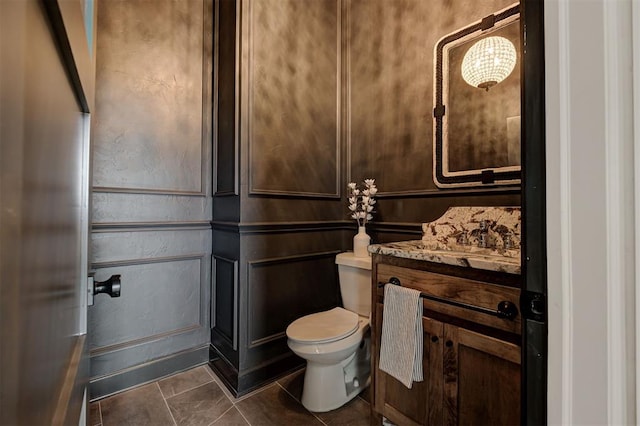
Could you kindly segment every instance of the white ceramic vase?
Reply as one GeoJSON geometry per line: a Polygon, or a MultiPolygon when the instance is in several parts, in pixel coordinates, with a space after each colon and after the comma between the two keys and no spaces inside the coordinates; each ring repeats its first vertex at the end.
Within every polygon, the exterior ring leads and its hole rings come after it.
{"type": "Polygon", "coordinates": [[[353,241],[354,256],[359,257],[368,257],[369,255],[367,248],[370,243],[370,236],[366,232],[365,226],[359,226],[358,233],[354,236],[353,241]]]}

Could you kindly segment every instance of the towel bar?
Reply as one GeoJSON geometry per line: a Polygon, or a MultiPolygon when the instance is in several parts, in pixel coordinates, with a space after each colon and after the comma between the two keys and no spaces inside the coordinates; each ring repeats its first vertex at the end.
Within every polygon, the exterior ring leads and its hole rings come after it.
{"type": "MultiPolygon", "coordinates": [[[[426,294],[421,292],[420,297],[426,299],[454,306],[475,311],[505,319],[514,320],[518,314],[518,308],[513,302],[507,301],[503,301],[499,302],[496,310],[490,309],[440,297],[426,294]]],[[[402,286],[400,280],[396,277],[392,277],[388,280],[390,284],[402,286]]],[[[377,283],[379,288],[383,287],[388,283],[381,282],[377,283]]]]}

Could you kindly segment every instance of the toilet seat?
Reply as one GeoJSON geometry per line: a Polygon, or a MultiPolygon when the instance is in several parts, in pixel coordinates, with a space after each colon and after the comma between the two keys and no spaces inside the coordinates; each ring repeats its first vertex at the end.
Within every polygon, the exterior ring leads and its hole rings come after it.
{"type": "Polygon", "coordinates": [[[298,319],[289,325],[286,331],[288,338],[296,342],[306,344],[311,344],[328,343],[340,340],[353,334],[359,328],[359,316],[355,313],[339,307],[330,310],[308,315],[298,319]]]}

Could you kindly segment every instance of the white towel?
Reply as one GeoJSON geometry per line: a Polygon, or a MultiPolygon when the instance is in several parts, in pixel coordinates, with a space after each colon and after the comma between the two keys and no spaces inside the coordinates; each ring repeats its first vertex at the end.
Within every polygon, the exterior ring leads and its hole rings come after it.
{"type": "Polygon", "coordinates": [[[422,360],[423,353],[422,305],[419,291],[392,284],[386,284],[384,292],[384,303],[379,368],[398,380],[411,390],[413,381],[419,382],[423,380],[422,360]]]}

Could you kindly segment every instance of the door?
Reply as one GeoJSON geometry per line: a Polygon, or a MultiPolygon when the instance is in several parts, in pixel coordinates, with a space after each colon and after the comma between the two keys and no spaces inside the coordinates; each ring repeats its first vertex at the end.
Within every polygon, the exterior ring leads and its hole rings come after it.
{"type": "Polygon", "coordinates": [[[208,361],[210,325],[209,320],[211,261],[211,158],[212,6],[209,0],[107,0],[97,4],[97,27],[96,112],[92,143],[93,151],[91,261],[96,280],[103,281],[120,274],[120,297],[97,296],[89,311],[91,367],[91,399],[96,399],[208,361]]]}
{"type": "MultiPolygon", "coordinates": [[[[391,421],[398,424],[415,425],[441,425],[443,412],[441,403],[443,396],[442,376],[443,356],[442,345],[443,323],[423,316],[423,382],[413,382],[411,389],[406,388],[401,382],[377,368],[372,369],[376,373],[375,381],[376,392],[375,401],[376,411],[382,414],[391,421]]],[[[377,304],[376,329],[381,331],[382,325],[383,304],[377,304]]],[[[377,341],[373,350],[375,355],[374,365],[378,365],[380,336],[376,336],[377,341]]]]}
{"type": "Polygon", "coordinates": [[[521,351],[518,345],[451,325],[445,324],[443,341],[444,377],[444,420],[442,424],[453,425],[515,425],[520,423],[520,363],[521,351]]]}
{"type": "Polygon", "coordinates": [[[522,255],[521,259],[523,284],[521,296],[522,330],[522,375],[521,423],[525,425],[547,424],[547,332],[548,328],[546,303],[547,295],[547,283],[545,157],[545,82],[544,49],[544,2],[539,0],[523,0],[521,8],[523,51],[523,65],[521,69],[522,92],[521,107],[523,124],[521,129],[523,174],[522,179],[522,255]]]}
{"type": "Polygon", "coordinates": [[[38,1],[0,1],[0,50],[2,69],[0,76],[1,103],[0,108],[0,334],[0,424],[83,424],[86,412],[86,385],[88,377],[86,342],[86,297],[89,178],[89,116],[93,106],[92,13],[90,0],[38,1]]]}

